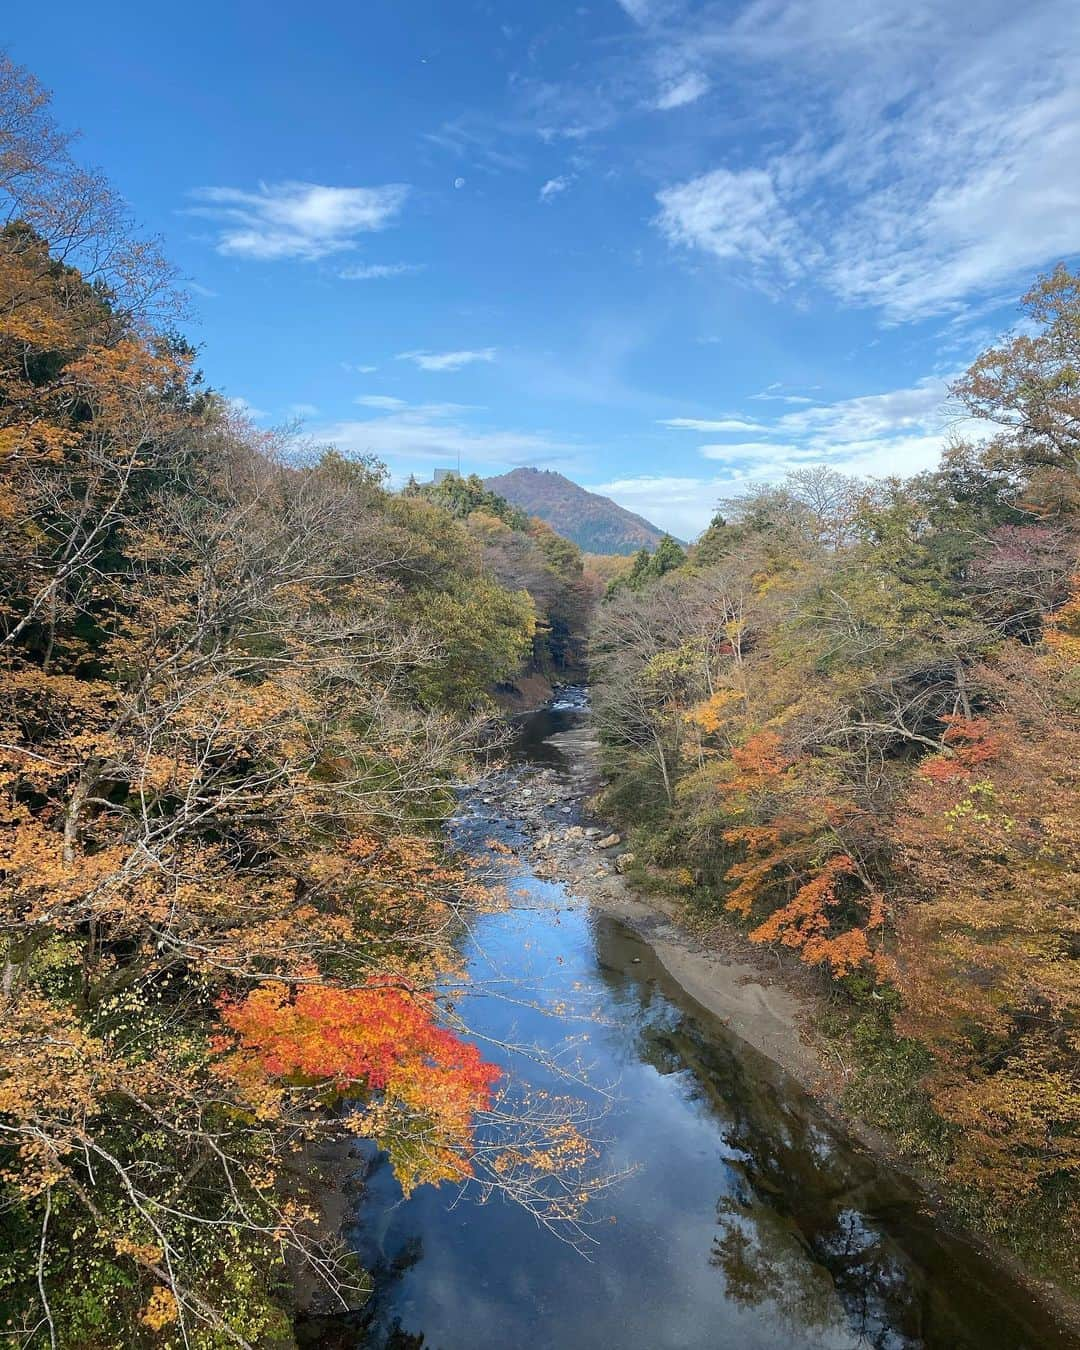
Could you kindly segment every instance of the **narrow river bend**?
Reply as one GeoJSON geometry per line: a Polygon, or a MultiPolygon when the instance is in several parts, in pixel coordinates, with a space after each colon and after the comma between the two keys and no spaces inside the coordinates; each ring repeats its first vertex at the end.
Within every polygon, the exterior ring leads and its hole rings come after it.
{"type": "MultiPolygon", "coordinates": [[[[305,1343],[365,1350],[715,1350],[1059,1350],[1073,1344],[1008,1276],[921,1210],[911,1186],[850,1141],[784,1072],[737,1039],[674,984],[641,938],[516,861],[511,865],[511,909],[479,920],[466,952],[479,991],[461,1011],[477,1030],[498,1040],[556,1050],[568,1034],[584,1033],[591,1082],[616,1086],[614,1101],[600,1126],[604,1168],[634,1170],[603,1198],[586,1259],[516,1206],[498,1199],[482,1205],[450,1188],[423,1188],[405,1202],[385,1161],[374,1158],[349,1231],[353,1247],[377,1280],[374,1298],[359,1321],[323,1323],[305,1343]],[[567,1005],[566,1017],[550,1016],[553,1005],[567,1005]]],[[[524,843],[516,821],[500,813],[496,786],[464,800],[454,831],[474,851],[494,836],[515,846],[524,843]]],[[[531,763],[559,764],[559,752],[547,737],[579,725],[586,713],[572,700],[527,718],[518,744],[518,774],[531,763]]],[[[505,1053],[506,1070],[536,1080],[545,1074],[529,1056],[505,1053]]]]}

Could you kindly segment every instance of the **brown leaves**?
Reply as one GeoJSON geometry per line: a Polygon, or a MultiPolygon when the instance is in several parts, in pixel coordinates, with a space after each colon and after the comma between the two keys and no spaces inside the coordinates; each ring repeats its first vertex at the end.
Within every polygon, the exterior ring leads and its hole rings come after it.
{"type": "Polygon", "coordinates": [[[989,1191],[1023,1194],[1060,1171],[1080,1171],[1080,1154],[1070,1142],[1080,1127],[1080,1085],[1076,1069],[1080,1044],[1075,1025],[1080,989],[1074,953],[1080,933],[1080,726],[1045,698],[1052,687],[1030,682],[1034,658],[1025,652],[1012,673],[1006,660],[992,677],[996,695],[1008,709],[974,727],[958,721],[957,759],[974,754],[976,762],[944,771],[931,759],[902,805],[895,832],[908,870],[908,895],[899,917],[901,948],[896,977],[905,1000],[904,1029],[934,1049],[936,1064],[929,1085],[939,1112],[962,1128],[959,1165],[963,1175],[989,1191]]]}

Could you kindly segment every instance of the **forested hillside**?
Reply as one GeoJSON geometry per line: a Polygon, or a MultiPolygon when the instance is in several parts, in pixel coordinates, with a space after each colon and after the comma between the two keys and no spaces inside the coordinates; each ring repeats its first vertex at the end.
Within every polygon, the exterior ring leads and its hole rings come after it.
{"type": "Polygon", "coordinates": [[[537,612],[530,669],[545,675],[560,677],[581,673],[583,639],[595,597],[595,587],[586,579],[583,557],[577,545],[556,532],[545,521],[512,505],[474,474],[464,478],[452,475],[435,484],[417,484],[414,479],[405,487],[404,496],[432,502],[463,523],[491,573],[507,591],[529,593],[537,612]]]}
{"type": "Polygon", "coordinates": [[[654,548],[660,541],[663,532],[640,516],[623,508],[609,498],[586,490],[560,473],[528,467],[485,480],[485,486],[532,516],[539,517],[584,551],[599,554],[628,555],[644,548],[654,548]]]}
{"type": "Polygon", "coordinates": [[[837,1023],[837,1072],[852,1107],[887,1128],[942,1179],[964,1211],[1054,1268],[1075,1268],[1080,1164],[1080,1003],[1076,962],[1080,941],[1080,279],[1062,268],[1039,282],[1024,300],[1031,331],[983,354],[953,390],[959,405],[996,429],[982,444],[953,444],[938,469],[909,480],[857,481],[826,470],[807,470],[726,503],[686,562],[633,588],[620,584],[602,608],[593,639],[596,713],[604,745],[608,809],[629,827],[639,875],[679,896],[699,923],[736,922],[754,942],[793,954],[842,995],[850,1014],[837,1023]]]}
{"type": "Polygon", "coordinates": [[[77,1347],[290,1345],[285,1267],[325,1287],[344,1308],[359,1301],[363,1274],[327,1242],[311,1203],[319,1148],[330,1139],[371,1136],[388,1150],[403,1186],[475,1176],[541,1210],[551,1187],[565,1216],[574,1138],[550,1107],[519,1146],[509,1108],[495,1109],[498,1074],[465,1038],[435,987],[458,972],[455,938],[484,891],[439,841],[438,827],[487,739],[491,689],[529,659],[538,630],[532,583],[552,642],[558,586],[573,590],[575,556],[535,532],[504,537],[495,517],[463,522],[440,501],[388,493],[380,464],[324,452],[301,464],[204,386],[188,346],[160,317],[176,313],[169,274],[104,181],[77,168],[33,78],[0,63],[0,740],[0,1326],[10,1343],[77,1347]],[[502,549],[526,562],[496,574],[486,559],[502,549]]]}

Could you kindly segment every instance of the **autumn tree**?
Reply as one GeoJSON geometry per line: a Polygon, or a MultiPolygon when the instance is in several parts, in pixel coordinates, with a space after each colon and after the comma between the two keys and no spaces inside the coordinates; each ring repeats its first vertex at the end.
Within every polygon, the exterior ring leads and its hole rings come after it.
{"type": "Polygon", "coordinates": [[[288,1344],[288,1317],[274,1292],[284,1260],[305,1265],[346,1306],[360,1294],[357,1273],[319,1232],[305,1177],[315,1144],[363,1133],[384,1145],[407,1186],[467,1179],[530,1204],[543,1222],[566,1218],[568,1197],[551,1188],[545,1134],[568,1153],[566,1115],[514,1122],[496,1073],[453,1017],[443,992],[461,981],[457,942],[489,892],[437,835],[459,784],[488,740],[489,686],[513,674],[530,647],[536,616],[530,596],[501,587],[466,526],[435,503],[390,494],[381,465],[326,452],[302,461],[201,388],[187,345],[153,326],[156,270],[92,181],[75,171],[32,78],[6,64],[0,67],[0,184],[9,223],[0,234],[0,1201],[0,1290],[7,1333],[28,1343],[58,1346],[288,1344]]]}
{"type": "Polygon", "coordinates": [[[905,868],[896,979],[904,998],[903,1029],[930,1047],[935,1058],[928,1082],[937,1110],[954,1128],[955,1174],[963,1183],[993,1195],[1004,1206],[1047,1200],[1075,1235],[1080,1171],[1075,961],[1080,925],[1076,904],[1080,875],[1080,730],[1074,709],[1061,701],[1070,672],[1052,645],[1034,661],[1017,647],[1003,649],[978,677],[993,699],[990,715],[977,722],[956,721],[948,738],[955,754],[924,759],[897,816],[895,834],[905,868]]]}

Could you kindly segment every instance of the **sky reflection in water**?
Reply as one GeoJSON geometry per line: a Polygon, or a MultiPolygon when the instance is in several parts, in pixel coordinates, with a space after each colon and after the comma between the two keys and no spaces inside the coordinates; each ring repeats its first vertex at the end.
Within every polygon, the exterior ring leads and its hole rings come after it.
{"type": "MultiPolygon", "coordinates": [[[[353,1245],[378,1282],[362,1326],[331,1323],[310,1330],[313,1344],[389,1350],[476,1350],[481,1347],[575,1350],[712,1350],[1045,1350],[1069,1345],[1031,1306],[1026,1296],[962,1243],[937,1232],[930,1217],[920,1215],[908,1188],[842,1137],[787,1076],[740,1042],[676,988],[640,939],[616,922],[567,905],[562,889],[525,874],[512,882],[533,909],[486,917],[478,926],[468,949],[476,980],[494,992],[471,997],[462,1010],[472,1027],[499,1039],[554,1048],[568,1035],[588,1035],[584,1055],[593,1084],[616,1085],[616,1099],[601,1124],[604,1168],[635,1170],[602,1200],[587,1260],[507,1201],[478,1204],[448,1188],[424,1188],[404,1202],[386,1162],[376,1159],[358,1209],[353,1245]],[[569,1022],[526,1005],[568,1005],[569,1022]]],[[[513,839],[509,825],[476,814],[461,827],[478,843],[496,832],[513,839]]],[[[529,1060],[510,1055],[506,1067],[540,1085],[566,1090],[529,1060]]]]}

